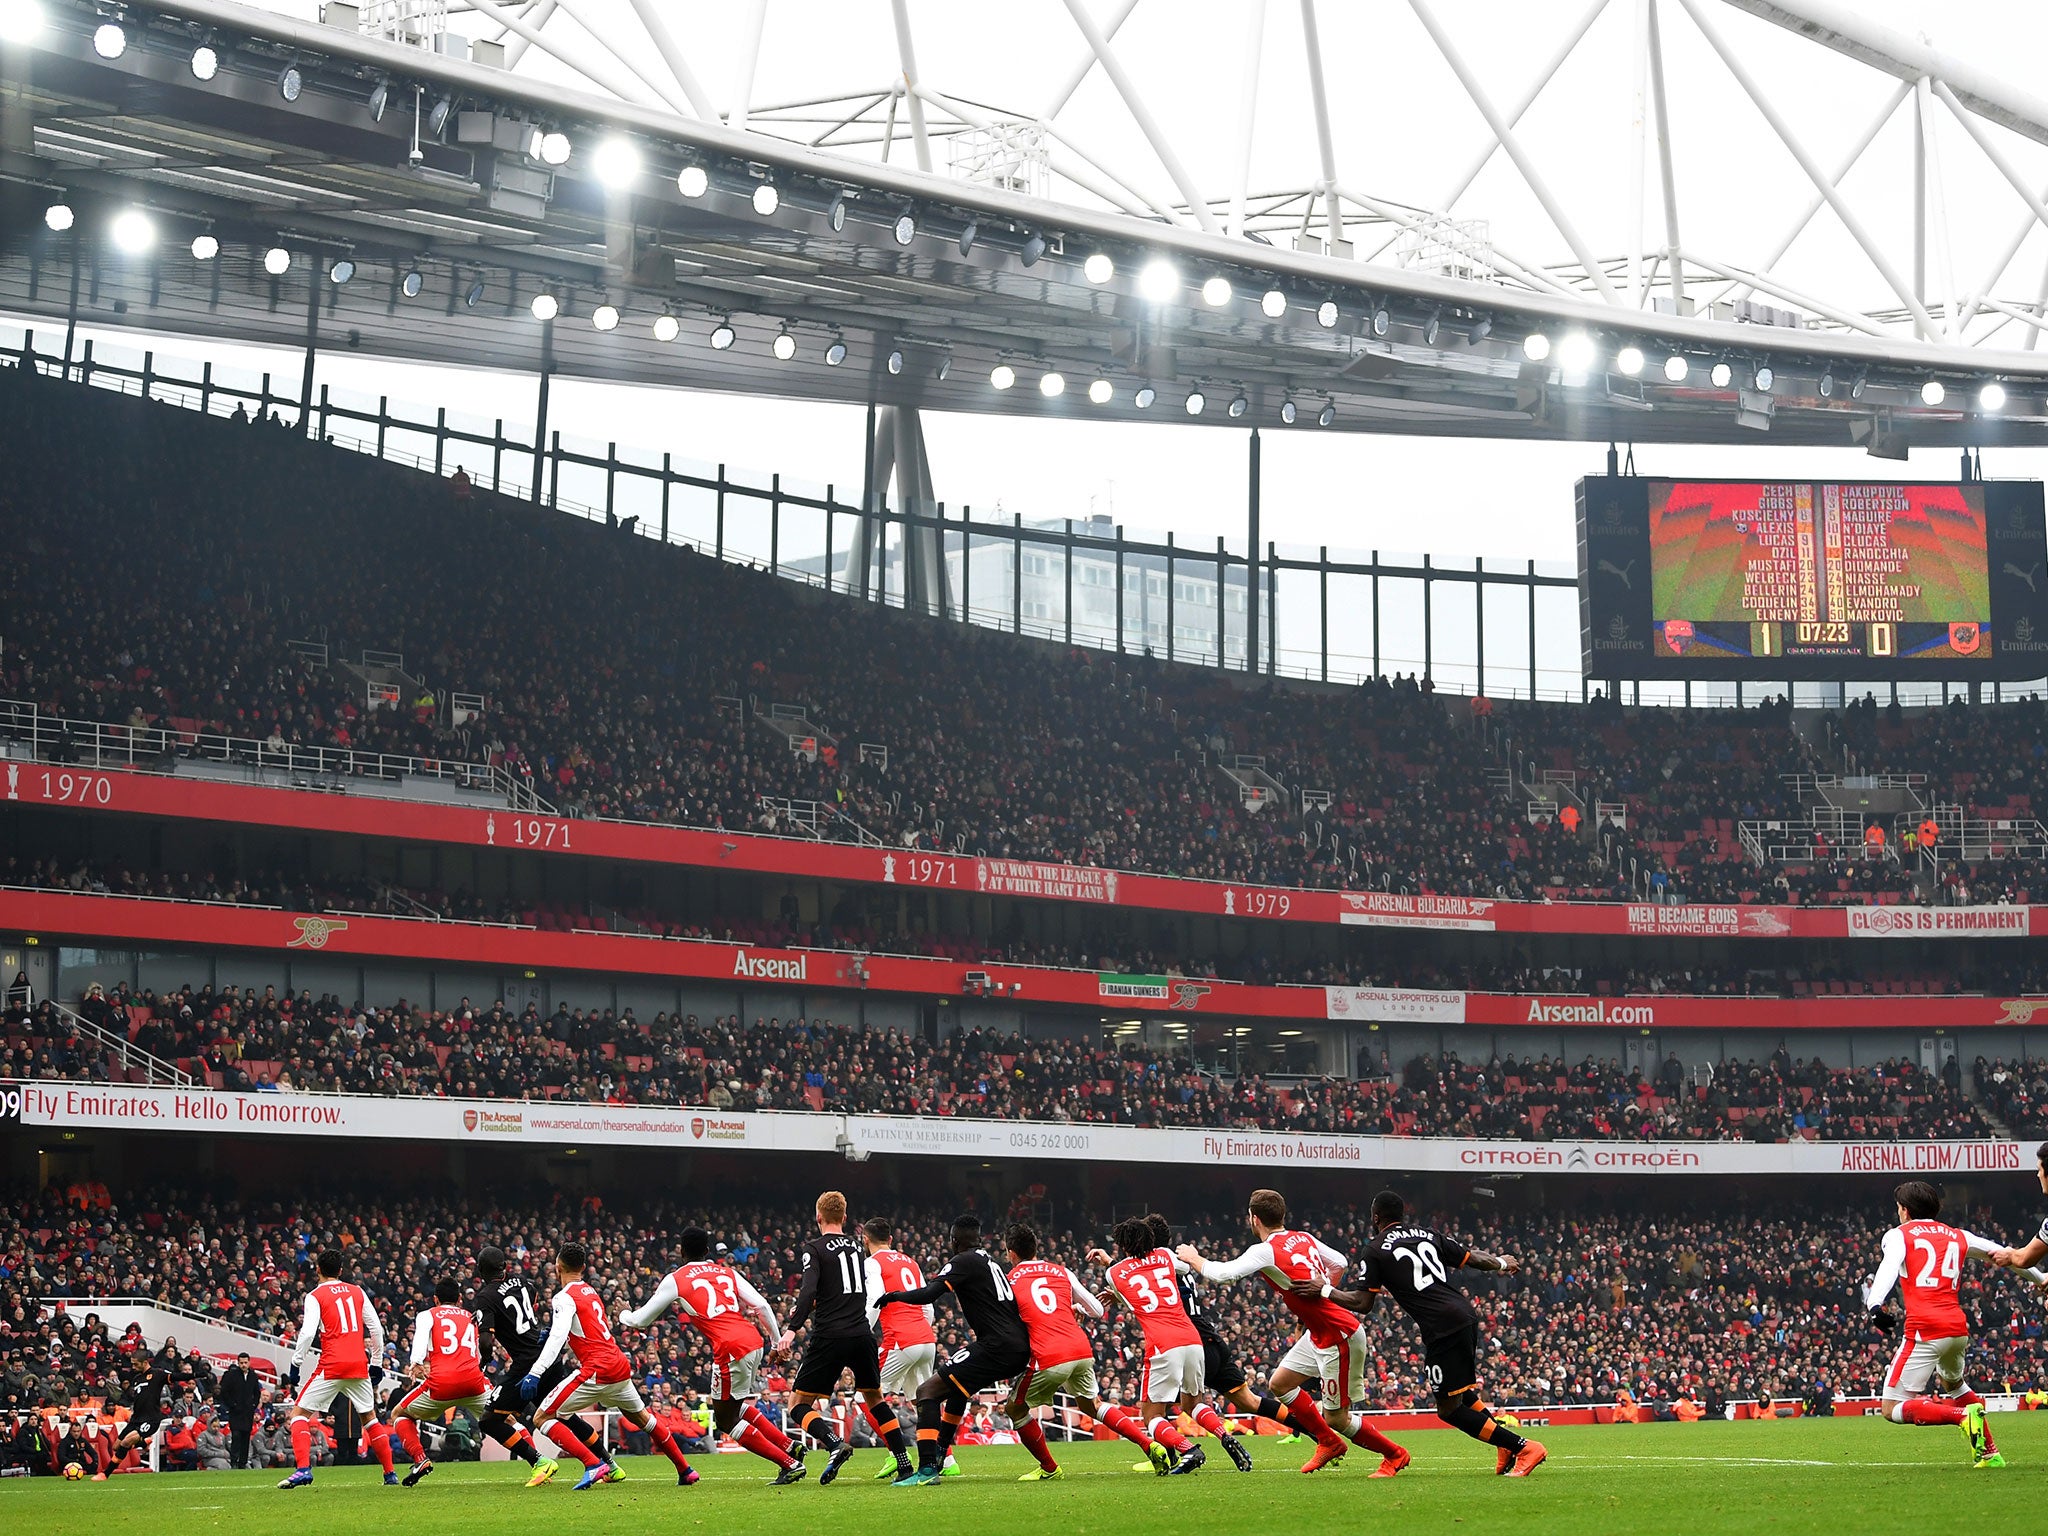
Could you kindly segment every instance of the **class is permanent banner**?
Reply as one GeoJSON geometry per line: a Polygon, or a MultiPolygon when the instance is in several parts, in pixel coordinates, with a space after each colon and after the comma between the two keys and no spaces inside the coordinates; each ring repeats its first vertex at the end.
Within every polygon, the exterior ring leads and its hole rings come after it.
{"type": "Polygon", "coordinates": [[[168,817],[632,862],[686,865],[848,883],[921,887],[958,893],[1316,924],[1448,931],[1661,937],[1916,939],[2023,938],[2048,926],[2028,905],[1936,908],[1630,904],[1609,902],[1512,902],[1483,898],[1278,888],[1196,880],[1061,864],[830,843],[720,830],[568,818],[320,790],[267,787],[161,774],[6,763],[4,800],[86,812],[168,817]]]}
{"type": "Polygon", "coordinates": [[[1516,1142],[1404,1137],[1304,1135],[1260,1131],[806,1113],[745,1113],[704,1108],[274,1093],[11,1081],[0,1083],[0,1131],[11,1124],[36,1128],[543,1145],[664,1147],[710,1151],[1041,1160],[1371,1171],[1623,1176],[1932,1174],[1947,1176],[2022,1174],[2031,1164],[2020,1144],[2008,1141],[1802,1142],[1516,1142]]]}

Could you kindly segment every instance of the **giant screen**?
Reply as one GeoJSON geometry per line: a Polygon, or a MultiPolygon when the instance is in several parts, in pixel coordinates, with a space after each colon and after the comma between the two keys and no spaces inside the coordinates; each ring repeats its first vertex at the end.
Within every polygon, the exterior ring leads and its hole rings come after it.
{"type": "Polygon", "coordinates": [[[2034,679],[2048,673],[2048,549],[2044,549],[2042,486],[2036,482],[1884,482],[1664,480],[1629,476],[1587,478],[1578,487],[1582,651],[1586,674],[1596,679],[2034,679]]]}

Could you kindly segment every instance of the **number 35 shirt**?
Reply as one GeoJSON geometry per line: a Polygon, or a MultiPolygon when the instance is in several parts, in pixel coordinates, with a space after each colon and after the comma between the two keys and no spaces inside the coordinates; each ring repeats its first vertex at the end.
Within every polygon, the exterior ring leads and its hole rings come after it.
{"type": "Polygon", "coordinates": [[[1477,1312],[1459,1288],[1448,1280],[1449,1273],[1465,1265],[1469,1250],[1456,1240],[1426,1228],[1404,1225],[1389,1229],[1372,1240],[1362,1256],[1357,1273],[1360,1288],[1385,1293],[1414,1320],[1426,1341],[1453,1334],[1480,1321],[1477,1312]]]}

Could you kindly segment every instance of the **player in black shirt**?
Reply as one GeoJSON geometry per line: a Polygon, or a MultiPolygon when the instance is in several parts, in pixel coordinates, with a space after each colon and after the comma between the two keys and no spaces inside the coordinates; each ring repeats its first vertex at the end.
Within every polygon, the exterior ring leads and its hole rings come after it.
{"type": "Polygon", "coordinates": [[[854,1452],[852,1444],[841,1441],[815,1402],[835,1390],[844,1372],[850,1370],[874,1426],[897,1461],[900,1477],[911,1471],[902,1427],[881,1389],[878,1356],[866,1313],[865,1274],[867,1251],[861,1240],[846,1233],[847,1203],[843,1193],[829,1190],[817,1199],[815,1213],[821,1235],[801,1249],[801,1286],[775,1350],[786,1354],[794,1345],[797,1331],[809,1321],[811,1332],[792,1386],[788,1415],[829,1456],[818,1485],[830,1484],[854,1452]]]}
{"type": "MultiPolygon", "coordinates": [[[[558,1469],[557,1461],[540,1455],[531,1432],[517,1421],[527,1409],[518,1389],[546,1342],[548,1328],[540,1317],[530,1284],[521,1274],[506,1274],[506,1257],[501,1249],[489,1245],[478,1252],[476,1263],[477,1288],[468,1306],[478,1325],[479,1360],[488,1367],[493,1355],[493,1342],[505,1349],[509,1360],[489,1410],[481,1419],[480,1428],[532,1468],[527,1486],[537,1486],[550,1481],[558,1469]]],[[[542,1397],[571,1371],[567,1350],[542,1378],[542,1397]]],[[[561,1420],[588,1445],[596,1442],[597,1430],[581,1417],[561,1420]]]]}
{"type": "Polygon", "coordinates": [[[980,1218],[969,1214],[957,1218],[952,1227],[952,1257],[925,1286],[911,1291],[884,1293],[878,1303],[931,1304],[952,1293],[975,1336],[972,1343],[952,1355],[918,1389],[918,1467],[899,1476],[893,1487],[931,1484],[940,1481],[944,1462],[973,1393],[1013,1378],[1029,1366],[1030,1351],[1028,1334],[1003,1267],[983,1249],[980,1218]]]}
{"type": "Polygon", "coordinates": [[[1497,1256],[1466,1247],[1455,1239],[1407,1222],[1407,1203],[1393,1191],[1381,1191],[1372,1202],[1373,1237],[1360,1261],[1356,1289],[1344,1290],[1308,1281],[1295,1282],[1295,1291],[1315,1291],[1345,1307],[1365,1314],[1384,1292],[1415,1321],[1424,1338],[1425,1366],[1439,1418],[1497,1450],[1496,1473],[1524,1478],[1547,1458],[1541,1443],[1524,1438],[1492,1416],[1481,1403],[1478,1384],[1479,1315],[1465,1295],[1448,1279],[1451,1271],[1462,1268],[1513,1274],[1521,1267],[1515,1256],[1497,1256]]]}
{"type": "Polygon", "coordinates": [[[148,1446],[161,1426],[165,1414],[164,1395],[169,1385],[168,1375],[161,1367],[153,1365],[145,1378],[134,1386],[129,1397],[130,1417],[125,1430],[116,1443],[113,1455],[117,1460],[130,1449],[148,1446]]]}

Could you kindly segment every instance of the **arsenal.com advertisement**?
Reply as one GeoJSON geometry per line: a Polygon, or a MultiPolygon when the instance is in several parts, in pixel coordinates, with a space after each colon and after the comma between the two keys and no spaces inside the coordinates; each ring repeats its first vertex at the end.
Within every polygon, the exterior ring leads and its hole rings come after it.
{"type": "Polygon", "coordinates": [[[817,1113],[720,1113],[704,1109],[230,1092],[41,1082],[0,1082],[0,1123],[37,1127],[458,1142],[692,1148],[758,1152],[1119,1162],[1162,1165],[1585,1175],[1781,1174],[1818,1176],[1868,1174],[2019,1174],[2032,1165],[2021,1145],[2012,1141],[1782,1144],[1557,1142],[1549,1143],[1282,1133],[817,1113]]]}

